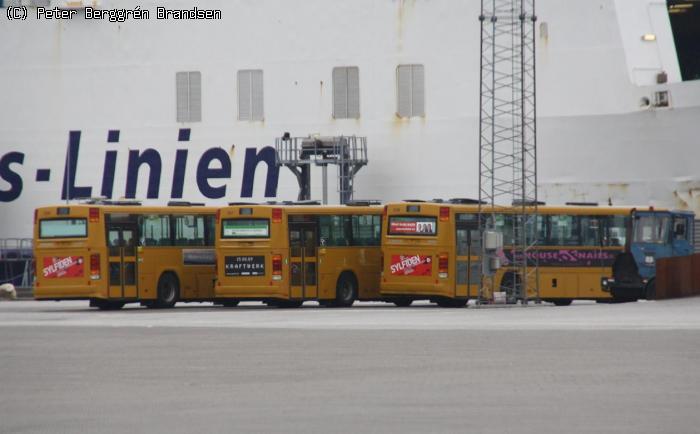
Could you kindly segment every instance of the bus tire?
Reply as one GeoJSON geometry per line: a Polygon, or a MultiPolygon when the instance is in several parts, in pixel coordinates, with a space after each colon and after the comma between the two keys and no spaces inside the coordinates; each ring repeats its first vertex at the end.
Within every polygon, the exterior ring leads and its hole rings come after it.
{"type": "Polygon", "coordinates": [[[336,297],[333,306],[338,307],[350,307],[355,301],[357,297],[357,282],[353,274],[346,272],[341,274],[338,280],[336,288],[336,297]]]}
{"type": "Polygon", "coordinates": [[[645,296],[646,300],[655,300],[656,298],[656,290],[655,279],[650,279],[647,283],[645,287],[645,296]]]}
{"type": "Polygon", "coordinates": [[[571,299],[553,299],[552,302],[556,306],[568,306],[572,304],[573,300],[571,299]]]}
{"type": "Polygon", "coordinates": [[[105,311],[115,310],[119,310],[123,308],[126,302],[123,302],[97,299],[90,302],[90,307],[96,307],[100,310],[105,311]]]}
{"type": "Polygon", "coordinates": [[[466,306],[469,300],[465,298],[447,298],[445,299],[441,299],[437,300],[437,306],[445,308],[462,308],[466,306]]]}
{"type": "Polygon", "coordinates": [[[160,278],[158,284],[157,298],[153,305],[156,308],[164,309],[165,308],[172,308],[177,302],[179,298],[179,282],[175,275],[171,273],[164,273],[160,278]]]}
{"type": "Polygon", "coordinates": [[[227,301],[223,301],[220,303],[223,307],[228,308],[235,307],[239,305],[239,300],[225,300],[227,301]]]}
{"type": "Polygon", "coordinates": [[[398,307],[409,307],[413,302],[413,300],[409,298],[396,298],[398,299],[393,299],[392,302],[393,303],[398,307]]]}

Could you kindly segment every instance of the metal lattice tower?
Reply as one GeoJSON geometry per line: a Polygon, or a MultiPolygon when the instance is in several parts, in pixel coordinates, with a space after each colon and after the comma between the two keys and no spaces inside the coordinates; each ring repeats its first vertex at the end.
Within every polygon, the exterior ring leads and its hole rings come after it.
{"type": "MultiPolygon", "coordinates": [[[[536,240],[537,198],[535,47],[535,0],[482,0],[479,19],[481,23],[480,132],[479,196],[480,202],[480,233],[496,227],[496,205],[514,204],[513,229],[512,239],[504,238],[504,245],[513,245],[512,252],[507,252],[508,267],[515,271],[517,277],[508,282],[505,289],[509,298],[527,303],[529,291],[539,297],[536,255],[532,254],[536,240]]],[[[478,300],[483,302],[486,288],[496,289],[493,276],[483,270],[478,300]]],[[[484,261],[496,259],[485,255],[484,261]]]]}

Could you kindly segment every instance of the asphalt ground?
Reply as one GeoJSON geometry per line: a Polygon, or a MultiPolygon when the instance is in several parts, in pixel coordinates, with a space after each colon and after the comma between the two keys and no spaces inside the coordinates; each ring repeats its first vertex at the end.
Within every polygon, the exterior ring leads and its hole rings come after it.
{"type": "Polygon", "coordinates": [[[377,304],[362,304],[346,309],[307,307],[291,310],[266,308],[254,303],[228,309],[206,305],[183,305],[164,311],[130,308],[115,312],[101,312],[88,308],[86,302],[0,302],[0,433],[147,432],[151,433],[266,432],[424,432],[535,433],[548,432],[661,433],[700,432],[700,297],[682,300],[606,305],[576,303],[570,307],[536,306],[508,308],[441,309],[427,304],[403,309],[377,304]]]}

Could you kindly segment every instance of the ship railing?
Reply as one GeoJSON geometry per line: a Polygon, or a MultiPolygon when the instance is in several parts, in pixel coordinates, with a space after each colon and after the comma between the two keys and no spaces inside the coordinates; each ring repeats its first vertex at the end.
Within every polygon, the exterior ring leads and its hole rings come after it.
{"type": "Polygon", "coordinates": [[[11,283],[19,288],[29,288],[33,287],[34,279],[33,239],[29,238],[6,238],[0,240],[0,284],[5,283],[11,283]]]}

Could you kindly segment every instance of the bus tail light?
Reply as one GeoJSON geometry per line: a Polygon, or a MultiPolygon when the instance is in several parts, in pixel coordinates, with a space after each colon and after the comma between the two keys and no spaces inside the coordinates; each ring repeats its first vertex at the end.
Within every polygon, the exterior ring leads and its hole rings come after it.
{"type": "Polygon", "coordinates": [[[36,225],[38,220],[38,209],[35,209],[34,214],[34,225],[36,225]]]}
{"type": "Polygon", "coordinates": [[[282,209],[280,208],[273,208],[272,211],[272,223],[282,223],[282,209]]]}
{"type": "Polygon", "coordinates": [[[385,205],[383,208],[383,217],[386,217],[388,214],[388,205],[385,205]]]}
{"type": "Polygon", "coordinates": [[[448,207],[440,207],[440,215],[439,217],[440,221],[449,221],[450,208],[448,207]]]}
{"type": "Polygon", "coordinates": [[[97,208],[91,207],[89,210],[89,222],[93,223],[98,222],[99,222],[99,208],[97,208]]]}
{"type": "Polygon", "coordinates": [[[99,280],[101,277],[100,254],[91,254],[90,259],[90,276],[91,280],[99,280]]]}
{"type": "Polygon", "coordinates": [[[448,263],[449,263],[448,259],[448,254],[446,253],[440,253],[438,256],[438,277],[441,278],[447,278],[448,276],[448,263]]]}
{"type": "Polygon", "coordinates": [[[222,210],[218,209],[216,211],[216,223],[219,224],[220,222],[221,215],[221,211],[222,210]]]}
{"type": "Polygon", "coordinates": [[[272,255],[272,279],[275,280],[282,280],[282,256],[280,255],[272,255]]]}

